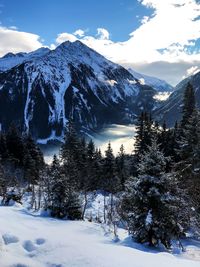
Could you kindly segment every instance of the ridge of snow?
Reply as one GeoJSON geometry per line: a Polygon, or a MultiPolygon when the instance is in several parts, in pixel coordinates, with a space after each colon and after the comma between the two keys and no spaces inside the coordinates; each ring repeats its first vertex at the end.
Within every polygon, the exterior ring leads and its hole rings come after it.
{"type": "Polygon", "coordinates": [[[21,52],[16,54],[12,53],[9,53],[0,58],[0,71],[6,71],[18,65],[35,58],[41,57],[48,53],[50,50],[50,49],[43,47],[29,53],[25,53],[21,52]]]}

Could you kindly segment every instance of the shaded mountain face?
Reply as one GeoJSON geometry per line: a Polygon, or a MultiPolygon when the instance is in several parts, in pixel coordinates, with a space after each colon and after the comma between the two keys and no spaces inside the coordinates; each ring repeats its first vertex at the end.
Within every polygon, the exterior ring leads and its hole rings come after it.
{"type": "Polygon", "coordinates": [[[159,93],[166,92],[170,93],[175,89],[170,84],[163,80],[159,79],[155,77],[150,76],[143,74],[141,74],[137,72],[131,68],[128,68],[128,71],[136,78],[142,82],[142,83],[147,85],[153,88],[159,93]]]}
{"type": "Polygon", "coordinates": [[[63,43],[54,50],[50,50],[46,48],[42,48],[31,53],[8,54],[0,59],[0,121],[2,129],[7,130],[13,121],[23,131],[30,131],[36,139],[55,138],[62,136],[64,127],[71,115],[74,119],[78,130],[85,132],[89,132],[111,123],[131,123],[139,113],[143,110],[151,111],[154,107],[156,102],[154,98],[156,91],[148,85],[143,85],[128,71],[124,68],[108,60],[79,41],[73,42],[68,42],[63,43]]]}
{"type": "Polygon", "coordinates": [[[196,100],[197,104],[197,107],[200,108],[200,72],[198,72],[198,73],[183,80],[176,86],[174,91],[167,100],[154,111],[154,116],[157,120],[162,121],[166,121],[167,125],[167,126],[172,127],[176,121],[180,121],[181,119],[181,115],[183,104],[183,100],[184,92],[189,81],[191,83],[195,91],[196,100]]]}

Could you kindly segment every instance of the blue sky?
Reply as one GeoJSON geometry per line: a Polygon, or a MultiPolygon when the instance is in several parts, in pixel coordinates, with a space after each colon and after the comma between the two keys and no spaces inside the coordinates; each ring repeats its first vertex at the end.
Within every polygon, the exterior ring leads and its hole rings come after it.
{"type": "Polygon", "coordinates": [[[35,33],[42,37],[46,45],[50,45],[55,39],[58,33],[67,31],[72,32],[80,28],[85,30],[94,36],[96,33],[96,29],[100,27],[105,28],[111,33],[111,37],[113,41],[125,41],[128,35],[141,24],[140,20],[144,15],[148,16],[153,13],[153,9],[148,9],[140,4],[138,1],[128,0],[102,0],[100,1],[88,0],[14,0],[0,0],[1,7],[1,23],[5,26],[9,27],[12,26],[16,26],[19,30],[29,32],[35,33]]]}
{"type": "Polygon", "coordinates": [[[84,43],[113,61],[128,67],[132,67],[137,71],[148,75],[152,75],[166,80],[174,85],[183,78],[200,70],[200,0],[103,0],[99,1],[89,0],[0,0],[0,56],[10,52],[16,53],[22,51],[27,52],[35,50],[42,46],[47,46],[53,49],[64,41],[71,41],[80,40],[84,43]]]}

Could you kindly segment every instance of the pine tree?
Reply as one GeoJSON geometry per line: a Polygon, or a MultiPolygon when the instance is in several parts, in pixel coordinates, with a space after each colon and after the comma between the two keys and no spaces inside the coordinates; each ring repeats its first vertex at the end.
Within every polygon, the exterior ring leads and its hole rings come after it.
{"type": "MultiPolygon", "coordinates": [[[[113,150],[112,150],[110,142],[109,141],[107,149],[105,152],[105,156],[103,162],[103,171],[102,175],[103,181],[102,180],[103,189],[104,191],[109,193],[110,195],[110,205],[109,220],[112,224],[113,219],[114,203],[114,197],[113,195],[120,190],[120,181],[118,176],[117,175],[116,171],[115,158],[113,154],[113,150]]],[[[106,221],[105,210],[105,192],[104,195],[104,221],[106,221]]]]}
{"type": "Polygon", "coordinates": [[[125,183],[128,177],[128,175],[126,163],[126,159],[125,152],[123,144],[120,146],[120,150],[117,157],[116,158],[116,166],[117,176],[119,177],[121,185],[121,189],[124,189],[125,183]]]}
{"type": "Polygon", "coordinates": [[[103,175],[103,159],[102,154],[100,149],[96,149],[94,155],[94,165],[93,169],[94,167],[93,184],[93,190],[103,189],[102,179],[103,175]]]}
{"type": "Polygon", "coordinates": [[[175,196],[175,184],[169,175],[165,171],[167,159],[160,150],[155,139],[154,139],[151,146],[149,146],[147,152],[144,153],[139,164],[139,176],[130,180],[127,184],[127,188],[122,201],[122,216],[128,221],[129,227],[129,231],[138,242],[143,243],[147,242],[151,245],[157,245],[160,241],[165,247],[170,248],[170,242],[172,238],[179,238],[183,233],[182,223],[180,213],[180,199],[175,196]]]}
{"type": "Polygon", "coordinates": [[[119,181],[116,177],[116,171],[115,158],[113,154],[113,150],[112,150],[110,142],[109,141],[107,149],[105,152],[105,156],[103,162],[103,189],[108,192],[111,193],[115,193],[117,189],[118,183],[116,185],[115,181],[119,182],[119,181]]]}
{"type": "Polygon", "coordinates": [[[18,166],[23,166],[24,146],[22,138],[22,137],[19,132],[15,126],[16,125],[11,125],[6,136],[6,141],[7,141],[6,145],[8,150],[10,160],[12,160],[15,165],[18,166]]]}
{"type": "Polygon", "coordinates": [[[8,160],[8,152],[6,139],[6,135],[4,133],[0,132],[0,154],[2,161],[8,160]]]}
{"type": "Polygon", "coordinates": [[[180,160],[176,163],[175,168],[177,178],[179,181],[180,187],[184,189],[186,194],[189,196],[192,202],[191,204],[198,209],[200,209],[200,200],[199,196],[200,184],[200,130],[200,112],[195,109],[187,122],[184,127],[184,131],[182,133],[181,139],[179,142],[179,147],[178,152],[180,156],[180,160]]]}
{"type": "Polygon", "coordinates": [[[63,161],[64,171],[65,169],[68,176],[69,176],[71,181],[77,189],[80,188],[81,184],[80,177],[80,173],[79,173],[81,161],[81,155],[82,155],[80,150],[81,146],[81,143],[78,137],[72,120],[70,119],[67,125],[66,126],[65,133],[64,142],[61,148],[60,152],[62,163],[63,161]]]}
{"type": "Polygon", "coordinates": [[[7,190],[7,185],[4,173],[4,171],[1,158],[0,159],[0,196],[4,198],[6,196],[7,190]]]}
{"type": "Polygon", "coordinates": [[[152,140],[154,130],[153,129],[153,122],[151,116],[146,113],[147,112],[142,112],[138,119],[138,121],[136,125],[135,140],[134,148],[135,154],[139,162],[140,158],[140,154],[141,156],[147,149],[148,145],[152,144],[151,143],[151,138],[152,140]]]}
{"type": "Polygon", "coordinates": [[[86,154],[87,154],[86,166],[87,174],[87,178],[86,185],[89,191],[90,190],[96,190],[97,188],[97,180],[98,178],[96,174],[96,167],[97,167],[95,163],[96,163],[95,152],[95,146],[93,141],[91,140],[90,140],[87,146],[86,154]]]}
{"type": "Polygon", "coordinates": [[[179,158],[174,167],[176,174],[177,179],[179,182],[179,187],[184,190],[186,197],[190,200],[188,204],[200,210],[200,198],[198,198],[198,192],[200,188],[200,184],[199,180],[200,174],[200,154],[199,150],[200,146],[200,114],[196,107],[195,103],[195,99],[194,90],[191,84],[188,82],[184,95],[183,114],[179,132],[178,141],[177,140],[178,146],[176,152],[179,158]]]}
{"type": "Polygon", "coordinates": [[[49,193],[48,193],[50,197],[49,202],[48,208],[51,210],[51,215],[54,217],[62,218],[66,217],[69,219],[80,219],[81,217],[81,211],[79,198],[73,186],[70,182],[69,177],[63,171],[60,165],[58,158],[54,155],[53,161],[50,170],[49,193]]]}
{"type": "Polygon", "coordinates": [[[185,90],[184,94],[183,103],[182,117],[181,124],[181,128],[184,129],[185,125],[189,123],[188,122],[196,107],[195,94],[193,87],[190,83],[188,83],[185,90]]]}
{"type": "Polygon", "coordinates": [[[23,140],[24,142],[23,159],[24,157],[23,164],[24,166],[25,180],[28,181],[29,186],[31,183],[32,185],[37,184],[37,182],[39,178],[40,172],[44,166],[44,162],[43,155],[41,151],[32,138],[31,135],[26,135],[28,136],[24,136],[23,140]]]}

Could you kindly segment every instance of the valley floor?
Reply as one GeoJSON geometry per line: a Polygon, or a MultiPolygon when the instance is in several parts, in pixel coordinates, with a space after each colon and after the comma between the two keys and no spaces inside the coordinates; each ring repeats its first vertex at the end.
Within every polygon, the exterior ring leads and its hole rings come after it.
{"type": "Polygon", "coordinates": [[[87,267],[161,267],[197,267],[200,263],[200,247],[191,244],[186,246],[186,253],[175,255],[165,252],[154,251],[132,242],[123,229],[119,231],[120,242],[113,242],[111,234],[105,234],[105,230],[101,225],[93,223],[80,221],[75,222],[71,221],[58,220],[29,213],[26,209],[21,206],[4,207],[0,206],[0,267],[87,267]]]}

